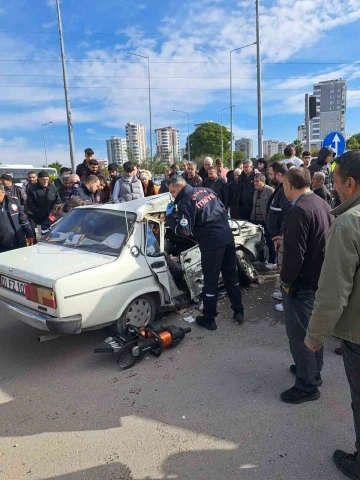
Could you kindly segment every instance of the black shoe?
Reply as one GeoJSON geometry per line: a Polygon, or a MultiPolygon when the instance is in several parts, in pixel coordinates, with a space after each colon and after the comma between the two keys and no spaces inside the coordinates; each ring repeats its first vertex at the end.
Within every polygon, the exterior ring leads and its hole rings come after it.
{"type": "Polygon", "coordinates": [[[196,318],[196,322],[198,326],[203,327],[209,330],[213,330],[212,331],[217,329],[217,325],[215,321],[215,318],[211,317],[201,316],[197,316],[196,318]]]}
{"type": "Polygon", "coordinates": [[[341,450],[336,450],[333,455],[333,459],[338,469],[345,475],[349,478],[353,480],[360,480],[360,469],[359,465],[357,461],[357,453],[353,454],[348,454],[341,450]]]}
{"type": "MultiPolygon", "coordinates": [[[[319,374],[316,378],[316,386],[318,387],[322,385],[323,383],[323,381],[320,372],[319,374]]],[[[290,372],[296,376],[297,374],[297,369],[296,365],[291,365],[290,368],[290,372]]]]}
{"type": "Polygon", "coordinates": [[[282,401],[286,403],[293,404],[298,404],[319,399],[320,395],[320,391],[315,387],[311,392],[305,392],[301,390],[294,386],[290,389],[284,392],[280,396],[282,401]]]}
{"type": "Polygon", "coordinates": [[[244,321],[244,313],[242,312],[234,312],[233,318],[236,324],[242,324],[244,321]]]}
{"type": "Polygon", "coordinates": [[[339,347],[334,350],[335,354],[340,355],[342,355],[342,351],[341,347],[339,347]]]}

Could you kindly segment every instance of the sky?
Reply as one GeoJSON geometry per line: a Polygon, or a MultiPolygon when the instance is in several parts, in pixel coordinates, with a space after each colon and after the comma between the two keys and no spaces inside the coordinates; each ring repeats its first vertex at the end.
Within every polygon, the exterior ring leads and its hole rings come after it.
{"type": "MultiPolygon", "coordinates": [[[[84,148],[92,147],[97,158],[106,158],[106,139],[114,135],[124,136],[124,126],[129,121],[146,124],[149,139],[147,60],[127,54],[133,52],[150,58],[153,129],[172,125],[179,129],[181,146],[185,145],[187,133],[187,116],[172,110],[189,111],[191,132],[195,124],[210,120],[220,123],[221,110],[229,106],[229,51],[255,42],[255,0],[135,0],[121,3],[117,0],[85,1],[61,0],[64,37],[77,162],[82,161],[84,148]]],[[[291,142],[297,137],[297,126],[304,122],[304,93],[312,93],[312,85],[318,81],[342,78],[348,81],[346,132],[352,134],[360,131],[360,44],[357,37],[360,27],[360,1],[354,0],[260,0],[264,140],[273,139],[291,142]]],[[[42,165],[45,161],[41,124],[53,122],[45,127],[49,163],[57,161],[68,166],[70,161],[55,0],[0,0],[0,162],[42,165]]],[[[249,137],[254,139],[254,154],[257,151],[256,45],[233,53],[233,93],[235,138],[249,137]]],[[[223,125],[230,126],[229,110],[223,110],[223,125]]]]}

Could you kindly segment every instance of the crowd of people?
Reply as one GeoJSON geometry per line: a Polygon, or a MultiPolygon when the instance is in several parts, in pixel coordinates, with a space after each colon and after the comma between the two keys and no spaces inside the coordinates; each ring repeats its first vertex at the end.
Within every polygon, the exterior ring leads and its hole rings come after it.
{"type": "Polygon", "coordinates": [[[117,165],[111,163],[108,168],[110,182],[102,173],[91,149],[85,149],[85,160],[77,166],[76,173],[65,167],[60,170],[59,178],[51,183],[47,171],[29,172],[26,185],[23,189],[14,184],[11,174],[2,174],[0,188],[0,253],[36,243],[36,229],[40,235],[48,231],[53,223],[77,206],[111,202],[120,203],[169,192],[174,199],[166,209],[166,224],[176,235],[194,238],[199,246],[204,279],[203,294],[203,312],[195,319],[198,325],[209,330],[216,330],[218,280],[221,273],[233,309],[235,322],[241,324],[244,320],[244,310],[236,267],[236,254],[234,240],[228,219],[251,221],[263,228],[266,244],[259,256],[259,263],[270,270],[279,269],[279,286],[272,296],[280,302],[275,309],[285,312],[286,331],[294,364],[289,367],[295,378],[294,386],[279,395],[284,403],[296,404],[318,400],[322,383],[323,351],[324,337],[331,332],[341,340],[341,348],[337,350],[343,357],[351,393],[357,443],[355,455],[338,450],[334,454],[334,460],[339,469],[351,479],[360,479],[360,323],[358,319],[360,304],[360,150],[349,151],[337,158],[331,148],[323,146],[314,162],[310,152],[303,152],[301,159],[296,157],[294,144],[285,147],[283,160],[270,163],[260,157],[255,165],[249,160],[236,162],[233,171],[225,168],[222,160],[206,157],[199,171],[196,163],[185,160],[169,167],[159,188],[151,179],[151,173],[130,162],[125,162],[121,176],[117,165]]]}

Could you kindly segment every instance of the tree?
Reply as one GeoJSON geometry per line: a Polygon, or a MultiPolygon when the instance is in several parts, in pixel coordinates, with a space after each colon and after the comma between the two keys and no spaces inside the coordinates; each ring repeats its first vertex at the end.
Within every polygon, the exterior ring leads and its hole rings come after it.
{"type": "Polygon", "coordinates": [[[270,163],[277,161],[279,161],[283,160],[283,154],[281,153],[276,153],[278,154],[274,154],[268,161],[270,163]]]}
{"type": "Polygon", "coordinates": [[[42,165],[43,168],[52,168],[56,169],[58,174],[59,174],[61,167],[62,169],[62,164],[61,164],[58,162],[54,162],[50,164],[49,163],[46,167],[46,165],[42,165]]]}
{"type": "Polygon", "coordinates": [[[152,175],[164,173],[168,166],[169,165],[164,163],[164,159],[158,156],[151,158],[151,156],[147,156],[147,158],[141,162],[141,170],[149,170],[152,175]]]}
{"type": "Polygon", "coordinates": [[[222,153],[221,142],[221,131],[222,129],[223,142],[224,160],[228,157],[230,149],[229,147],[231,136],[227,128],[220,125],[221,124],[210,122],[200,124],[190,136],[191,157],[195,158],[203,156],[205,152],[210,156],[214,158],[219,157],[220,159],[222,153]]]}
{"type": "Polygon", "coordinates": [[[313,157],[317,157],[318,155],[320,150],[318,149],[315,149],[311,150],[311,156],[313,157]]]}
{"type": "Polygon", "coordinates": [[[360,148],[360,133],[359,133],[350,137],[346,145],[347,149],[351,150],[358,149],[360,148]]]}
{"type": "Polygon", "coordinates": [[[234,153],[233,151],[233,156],[234,162],[239,160],[242,161],[246,160],[246,156],[245,152],[241,151],[235,151],[234,153]]]}
{"type": "Polygon", "coordinates": [[[300,140],[298,139],[297,139],[293,142],[296,148],[296,156],[300,158],[304,150],[304,148],[300,140]]]}

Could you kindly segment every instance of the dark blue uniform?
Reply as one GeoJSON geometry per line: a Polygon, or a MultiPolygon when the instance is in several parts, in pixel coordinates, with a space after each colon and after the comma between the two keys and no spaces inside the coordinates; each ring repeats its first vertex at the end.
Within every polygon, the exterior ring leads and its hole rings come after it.
{"type": "Polygon", "coordinates": [[[198,243],[201,253],[201,260],[204,279],[203,297],[204,307],[204,316],[214,318],[217,314],[217,296],[219,276],[221,271],[234,313],[243,312],[243,308],[236,263],[236,255],[234,238],[228,222],[224,207],[214,192],[208,188],[200,187],[193,188],[187,184],[179,193],[175,200],[178,210],[178,219],[171,215],[166,216],[166,223],[176,235],[186,237],[194,237],[198,243]]]}
{"type": "Polygon", "coordinates": [[[75,188],[74,187],[72,192],[71,197],[79,197],[89,205],[92,204],[99,204],[100,202],[100,194],[99,192],[93,193],[89,191],[85,184],[86,183],[82,183],[81,182],[80,187],[75,188]]]}
{"type": "Polygon", "coordinates": [[[23,208],[17,201],[7,196],[5,196],[0,208],[0,252],[4,252],[18,248],[25,247],[26,245],[26,238],[33,238],[34,234],[23,208]]]}

